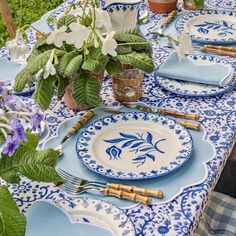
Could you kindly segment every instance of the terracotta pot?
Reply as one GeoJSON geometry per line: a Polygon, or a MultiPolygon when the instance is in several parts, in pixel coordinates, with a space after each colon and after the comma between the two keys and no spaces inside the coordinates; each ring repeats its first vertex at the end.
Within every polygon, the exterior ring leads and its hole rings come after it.
{"type": "Polygon", "coordinates": [[[148,0],[149,6],[151,11],[157,13],[168,13],[174,10],[175,10],[177,4],[177,0],[148,0]]]}
{"type": "MultiPolygon", "coordinates": [[[[65,92],[63,98],[63,100],[68,107],[72,109],[81,110],[87,110],[92,108],[92,106],[84,105],[76,105],[76,104],[72,96],[72,92],[71,83],[72,80],[70,80],[70,84],[66,87],[65,92]]],[[[97,74],[90,72],[86,72],[90,75],[97,78],[100,82],[102,82],[104,75],[104,71],[100,72],[102,73],[97,74]]]]}

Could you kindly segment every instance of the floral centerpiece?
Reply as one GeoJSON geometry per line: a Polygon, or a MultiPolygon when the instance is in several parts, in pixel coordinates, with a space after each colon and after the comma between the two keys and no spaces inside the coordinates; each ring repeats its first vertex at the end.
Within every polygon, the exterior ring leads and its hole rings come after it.
{"type": "Polygon", "coordinates": [[[25,228],[26,222],[25,217],[19,210],[5,184],[16,184],[20,183],[22,174],[32,180],[47,182],[61,182],[62,180],[55,170],[54,167],[58,158],[58,154],[53,149],[41,150],[37,150],[40,134],[42,131],[42,123],[44,119],[44,114],[39,109],[28,106],[22,103],[18,97],[11,95],[2,82],[0,84],[0,217],[0,231],[1,235],[17,235],[21,236],[25,235],[25,228]],[[3,186],[1,182],[1,177],[5,181],[3,186]]]}
{"type": "MultiPolygon", "coordinates": [[[[140,69],[145,72],[150,73],[155,69],[151,56],[151,47],[139,30],[135,29],[116,32],[110,31],[111,27],[110,17],[108,12],[99,10],[97,2],[93,1],[90,5],[86,4],[79,4],[79,10],[74,10],[72,6],[64,15],[54,22],[54,31],[41,37],[36,44],[26,66],[17,76],[14,87],[17,92],[22,91],[27,84],[36,83],[36,90],[33,96],[40,108],[47,109],[56,90],[58,97],[71,98],[75,106],[85,107],[90,106],[97,106],[101,103],[100,90],[104,71],[111,75],[112,74],[122,72],[124,68],[123,65],[127,64],[140,69]]],[[[70,106],[71,101],[66,103],[70,106]]]]}

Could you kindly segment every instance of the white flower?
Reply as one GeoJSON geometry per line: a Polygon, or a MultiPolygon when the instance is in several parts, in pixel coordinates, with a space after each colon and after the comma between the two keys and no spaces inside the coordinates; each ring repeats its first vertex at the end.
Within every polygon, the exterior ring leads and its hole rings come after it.
{"type": "Polygon", "coordinates": [[[84,43],[88,38],[92,30],[85,26],[80,24],[81,23],[71,23],[69,26],[72,32],[68,33],[67,35],[66,42],[69,44],[73,44],[77,49],[81,49],[84,43]]]}
{"type": "Polygon", "coordinates": [[[7,42],[6,44],[6,48],[10,53],[13,60],[17,59],[23,56],[23,57],[27,57],[30,51],[26,44],[25,43],[23,36],[18,32],[17,31],[15,39],[12,40],[7,42]]]}
{"type": "Polygon", "coordinates": [[[53,64],[54,54],[55,50],[52,50],[50,57],[47,63],[46,64],[44,71],[43,78],[45,79],[50,75],[54,75],[56,74],[56,70],[53,64]]]}
{"type": "Polygon", "coordinates": [[[66,26],[62,26],[61,28],[55,30],[48,36],[47,40],[47,44],[53,44],[57,47],[61,47],[63,45],[63,41],[65,41],[67,33],[66,32],[67,28],[66,26]]]}
{"type": "Polygon", "coordinates": [[[111,27],[111,21],[109,13],[107,11],[99,10],[101,9],[96,9],[95,14],[95,27],[98,29],[100,29],[104,27],[108,32],[111,27]]]}
{"type": "Polygon", "coordinates": [[[180,61],[184,59],[186,59],[186,54],[192,54],[194,53],[194,49],[192,45],[192,42],[190,36],[185,32],[187,31],[183,31],[181,35],[179,36],[178,36],[177,40],[171,40],[171,43],[173,47],[176,51],[178,55],[180,61]]]}
{"type": "Polygon", "coordinates": [[[115,57],[116,55],[117,57],[117,53],[115,49],[117,48],[117,43],[113,38],[113,37],[115,33],[114,31],[113,31],[108,34],[107,34],[106,38],[102,40],[103,42],[102,49],[102,53],[105,55],[110,54],[110,55],[115,57]]]}
{"type": "Polygon", "coordinates": [[[44,71],[42,67],[37,73],[35,76],[37,81],[38,80],[39,80],[44,71]]]}

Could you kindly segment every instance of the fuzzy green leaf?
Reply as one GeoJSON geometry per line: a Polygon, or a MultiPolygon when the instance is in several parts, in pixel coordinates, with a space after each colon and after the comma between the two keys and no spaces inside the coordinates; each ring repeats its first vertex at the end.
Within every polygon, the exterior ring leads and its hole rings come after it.
{"type": "Polygon", "coordinates": [[[19,210],[16,204],[6,186],[0,186],[0,235],[3,236],[24,236],[25,234],[26,220],[24,216],[19,210]]]}
{"type": "Polygon", "coordinates": [[[151,51],[151,47],[147,40],[145,38],[139,30],[135,29],[130,29],[132,30],[125,30],[117,32],[114,36],[114,39],[119,42],[132,43],[136,43],[134,44],[130,44],[131,48],[137,51],[142,51],[149,52],[151,51]],[[141,44],[136,44],[139,43],[141,44]]]}
{"type": "Polygon", "coordinates": [[[102,54],[101,49],[99,48],[91,48],[90,51],[89,55],[87,55],[86,59],[82,65],[82,69],[85,70],[87,70],[95,73],[99,73],[105,69],[106,65],[109,60],[109,57],[102,54]]]}
{"type": "Polygon", "coordinates": [[[121,63],[119,62],[121,61],[110,60],[112,59],[110,59],[106,66],[106,71],[107,71],[109,75],[119,73],[123,71],[123,68],[121,63]]]}
{"type": "Polygon", "coordinates": [[[17,92],[21,92],[25,87],[30,77],[31,77],[37,73],[40,69],[44,67],[49,59],[51,54],[51,50],[48,50],[43,53],[38,55],[28,62],[27,66],[19,73],[17,75],[15,81],[13,90],[17,92]]]}
{"type": "Polygon", "coordinates": [[[42,110],[46,110],[49,106],[53,96],[55,87],[55,78],[51,76],[47,77],[49,78],[44,79],[42,76],[39,80],[34,93],[33,96],[33,97],[42,110]]]}
{"type": "Polygon", "coordinates": [[[58,77],[58,83],[57,87],[58,89],[57,93],[59,98],[63,96],[65,91],[65,89],[68,85],[69,84],[69,80],[68,78],[58,77]]]}
{"type": "Polygon", "coordinates": [[[24,144],[27,145],[27,146],[32,148],[35,149],[37,148],[40,138],[40,134],[38,133],[33,133],[29,131],[26,131],[25,134],[28,140],[27,143],[24,144]]]}
{"type": "Polygon", "coordinates": [[[118,45],[116,49],[118,55],[119,54],[127,54],[132,52],[132,47],[129,45],[118,45]]]}
{"type": "Polygon", "coordinates": [[[81,65],[83,60],[83,56],[78,54],[77,52],[73,51],[68,53],[67,53],[63,56],[60,58],[59,63],[57,69],[61,76],[65,78],[66,77],[73,76],[77,74],[79,69],[81,65]]]}
{"type": "Polygon", "coordinates": [[[99,95],[101,87],[101,84],[99,80],[97,79],[84,73],[83,74],[81,73],[79,77],[80,78],[74,79],[74,80],[72,84],[72,91],[73,89],[72,95],[77,105],[83,105],[98,106],[101,102],[101,98],[99,95]]]}
{"type": "Polygon", "coordinates": [[[132,52],[133,53],[122,55],[118,55],[117,58],[122,62],[126,64],[132,65],[133,67],[138,68],[145,72],[150,73],[154,71],[155,67],[155,66],[152,59],[148,55],[144,53],[140,53],[132,52]]]}
{"type": "Polygon", "coordinates": [[[60,182],[61,180],[60,176],[57,173],[54,168],[58,158],[56,151],[52,149],[42,150],[44,151],[38,151],[25,145],[21,144],[21,145],[12,157],[10,157],[7,155],[2,155],[2,158],[0,160],[0,176],[6,181],[10,183],[18,183],[20,180],[19,175],[20,173],[33,180],[41,181],[46,182],[60,182]]]}
{"type": "Polygon", "coordinates": [[[64,16],[60,18],[57,22],[57,28],[59,28],[65,25],[65,26],[69,26],[71,23],[78,21],[77,20],[76,16],[75,16],[71,14],[64,16]]]}

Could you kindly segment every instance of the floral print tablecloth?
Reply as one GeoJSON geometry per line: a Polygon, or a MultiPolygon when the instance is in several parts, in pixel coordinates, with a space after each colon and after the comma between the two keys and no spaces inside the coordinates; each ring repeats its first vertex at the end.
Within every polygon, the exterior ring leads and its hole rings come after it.
{"type": "MultiPolygon", "coordinates": [[[[235,142],[236,126],[236,91],[235,89],[222,95],[210,98],[192,98],[180,97],[168,92],[157,86],[153,76],[146,76],[143,85],[144,89],[142,102],[155,107],[159,106],[177,109],[186,112],[199,112],[201,115],[201,122],[207,131],[205,139],[213,145],[215,149],[215,155],[213,159],[206,164],[207,174],[206,180],[197,185],[185,188],[180,195],[173,200],[163,204],[156,204],[149,206],[139,205],[123,209],[133,222],[136,229],[137,235],[168,235],[172,236],[177,235],[188,235],[193,233],[197,226],[205,206],[210,197],[215,185],[218,180],[225,163],[235,142]]],[[[46,199],[54,201],[67,198],[67,196],[57,188],[52,185],[30,181],[24,177],[22,181],[19,185],[11,185],[10,188],[17,203],[23,212],[35,201],[41,199],[46,199]]],[[[76,113],[66,108],[63,102],[59,102],[55,99],[47,113],[47,120],[51,132],[50,136],[55,135],[56,129],[60,123],[66,119],[76,115],[76,113]]],[[[236,9],[236,0],[206,0],[205,5],[209,8],[236,9]]],[[[111,82],[109,78],[105,78],[103,86],[102,95],[104,104],[116,104],[112,95],[111,82]]],[[[154,45],[154,56],[156,65],[160,65],[165,57],[169,53],[171,49],[163,48],[161,44],[154,45]]],[[[29,45],[32,46],[35,42],[35,32],[32,30],[28,30],[29,40],[29,45]]],[[[157,22],[162,19],[165,15],[156,15],[152,14],[151,19],[157,22]]],[[[8,53],[3,47],[0,51],[0,55],[5,58],[10,58],[8,53]]],[[[65,6],[72,3],[72,1],[66,1],[57,10],[63,10],[65,6]]],[[[236,60],[232,58],[226,59],[236,67],[236,60]]],[[[30,98],[22,97],[25,102],[34,104],[30,98]]]]}

